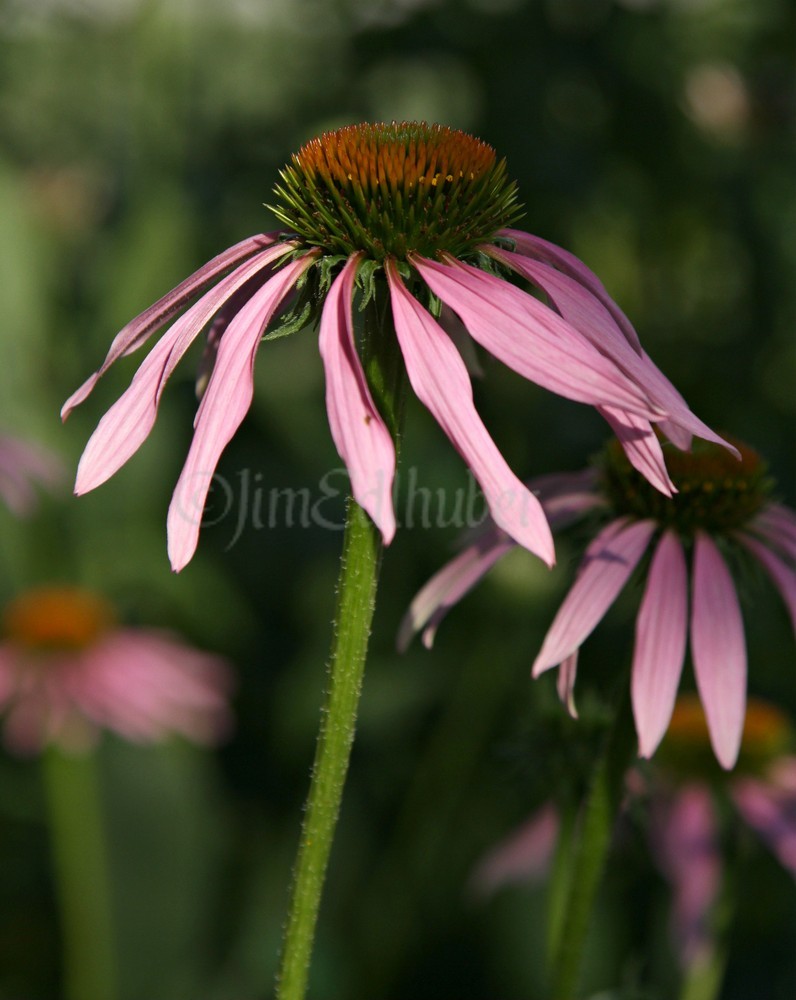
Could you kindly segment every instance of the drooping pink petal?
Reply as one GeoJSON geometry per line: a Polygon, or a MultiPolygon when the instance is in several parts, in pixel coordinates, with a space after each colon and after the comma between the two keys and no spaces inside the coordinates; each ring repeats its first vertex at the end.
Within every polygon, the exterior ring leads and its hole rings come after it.
{"type": "Polygon", "coordinates": [[[782,560],[764,544],[749,534],[739,531],[736,536],[757,559],[765,569],[779,591],[786,605],[794,632],[796,632],[796,571],[782,560]]]}
{"type": "Polygon", "coordinates": [[[673,710],[685,655],[688,615],[687,570],[684,552],[676,533],[670,529],[661,537],[652,560],[636,624],[636,638],[632,670],[631,693],[640,757],[649,758],[655,752],[668,726],[673,710]]]}
{"type": "Polygon", "coordinates": [[[754,829],[780,862],[792,875],[796,876],[796,793],[792,790],[780,789],[768,782],[758,779],[746,778],[732,783],[731,794],[736,806],[748,825],[754,829]]]}
{"type": "Polygon", "coordinates": [[[155,332],[164,325],[197,294],[217,277],[241,261],[274,243],[281,233],[276,232],[250,237],[227,249],[205,264],[123,327],[115,337],[102,366],[65,402],[60,415],[65,420],[73,409],[87,398],[100,378],[116,360],[137,350],[155,332]]]}
{"type": "Polygon", "coordinates": [[[771,503],[765,506],[753,520],[751,527],[774,547],[783,553],[792,561],[796,562],[796,512],[781,504],[771,503]]]}
{"type": "Polygon", "coordinates": [[[0,497],[15,515],[24,516],[33,510],[37,502],[36,486],[40,485],[55,491],[64,481],[66,472],[63,461],[56,454],[35,443],[6,435],[0,435],[0,497]]]}
{"type": "Polygon", "coordinates": [[[708,726],[711,742],[718,761],[726,769],[731,769],[736,761],[742,736],[746,701],[746,654],[743,624],[734,582],[724,561],[712,539],[702,531],[697,531],[695,541],[692,596],[691,645],[697,684],[708,726]]]}
{"type": "Polygon", "coordinates": [[[458,314],[473,338],[498,359],[524,377],[564,397],[592,405],[611,405],[657,420],[666,415],[649,401],[641,389],[623,374],[612,361],[602,354],[565,320],[541,302],[505,281],[451,258],[442,263],[411,255],[410,260],[431,290],[458,314]]]}
{"type": "Polygon", "coordinates": [[[397,639],[397,647],[400,652],[404,652],[415,634],[422,629],[422,643],[427,648],[431,648],[439,625],[448,612],[473,588],[502,556],[516,545],[514,541],[498,529],[492,529],[482,535],[435,574],[415,596],[400,624],[397,639]]]}
{"type": "Polygon", "coordinates": [[[519,543],[536,554],[550,566],[554,561],[554,547],[551,533],[539,501],[511,471],[476,413],[469,377],[461,357],[441,327],[404,286],[394,262],[388,259],[386,266],[395,328],[411,385],[419,399],[429,410],[465,460],[481,487],[495,523],[519,543]]]}
{"type": "Polygon", "coordinates": [[[575,255],[556,245],[539,237],[515,229],[505,229],[496,234],[508,238],[514,242],[518,253],[549,263],[584,286],[610,313],[625,338],[634,349],[641,353],[641,345],[633,326],[618,305],[611,297],[596,274],[575,255]]]}
{"type": "Polygon", "coordinates": [[[674,897],[672,917],[672,931],[677,944],[681,964],[685,967],[707,958],[714,944],[710,916],[719,893],[722,871],[716,816],[709,789],[705,785],[694,783],[686,786],[679,792],[661,817],[654,822],[655,841],[663,871],[671,883],[674,897]]]}
{"type": "Polygon", "coordinates": [[[677,490],[668,474],[662,449],[649,421],[630,413],[610,407],[597,407],[598,410],[613,430],[632,466],[657,489],[665,495],[671,497],[677,490]]]}
{"type": "Polygon", "coordinates": [[[262,332],[284,297],[315,258],[311,253],[282,267],[252,298],[229,325],[220,344],[214,369],[200,407],[192,443],[170,505],[167,522],[169,554],[173,570],[178,571],[189,562],[196,548],[204,505],[220,455],[239,426],[250,406],[253,394],[253,371],[255,357],[262,332]]]}
{"type": "Polygon", "coordinates": [[[675,432],[675,437],[681,444],[687,434],[695,434],[704,439],[728,447],[727,443],[691,412],[681,395],[644,352],[631,345],[624,336],[611,312],[580,282],[545,263],[518,254],[490,247],[489,254],[521,274],[544,291],[564,318],[598,350],[613,360],[632,381],[643,389],[649,399],[660,407],[668,416],[667,424],[682,428],[685,434],[675,432]]]}
{"type": "Polygon", "coordinates": [[[477,895],[488,895],[505,885],[531,881],[543,877],[549,869],[557,840],[560,823],[555,806],[550,802],[540,808],[516,830],[492,848],[478,864],[470,880],[470,887],[477,895]]]}
{"type": "Polygon", "coordinates": [[[182,315],[161,338],[143,361],[128,388],[104,415],[86,446],[79,464],[75,487],[76,494],[80,495],[97,487],[113,475],[135,453],[151,432],[156,419],[159,402],[166,382],[189,346],[217,310],[246,283],[289,249],[279,245],[262,252],[225,277],[182,315]]]}
{"type": "Polygon", "coordinates": [[[349,471],[353,496],[371,517],[380,530],[385,544],[390,544],[396,529],[392,492],[396,461],[395,450],[390,433],[372,398],[355,344],[351,311],[354,283],[361,256],[355,254],[348,261],[328,292],[323,309],[320,327],[319,345],[326,376],[326,403],[331,433],[338,451],[349,471]]]}
{"type": "Polygon", "coordinates": [[[578,719],[578,714],[574,700],[574,688],[576,680],[579,652],[577,648],[573,653],[566,657],[559,666],[556,684],[558,696],[571,718],[578,719]]]}
{"type": "Polygon", "coordinates": [[[538,496],[551,528],[564,528],[589,512],[605,505],[605,500],[596,489],[598,476],[595,469],[589,468],[577,472],[566,473],[543,474],[526,481],[526,485],[538,496]]]}
{"type": "Polygon", "coordinates": [[[534,677],[561,663],[577,650],[603,617],[616,598],[645,551],[656,526],[652,520],[630,522],[621,518],[605,527],[588,546],[576,580],[561,606],[546,636],[542,647],[534,663],[532,673],[534,677]]]}

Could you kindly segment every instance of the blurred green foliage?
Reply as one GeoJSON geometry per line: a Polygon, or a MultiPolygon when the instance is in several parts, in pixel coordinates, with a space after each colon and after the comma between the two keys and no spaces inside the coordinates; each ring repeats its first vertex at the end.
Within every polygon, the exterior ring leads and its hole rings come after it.
{"type": "MultiPolygon", "coordinates": [[[[72,468],[98,417],[129,381],[135,360],[112,371],[90,401],[59,427],[59,405],[100,361],[115,330],[189,272],[237,239],[275,226],[263,205],[288,154],[321,130],[360,120],[425,118],[472,130],[506,157],[528,210],[522,227],[574,250],[596,270],[636,324],[646,348],[706,421],[752,443],[766,455],[786,501],[794,498],[794,270],[796,259],[792,67],[795,10],[789,0],[478,0],[0,0],[0,427],[59,449],[72,468]]],[[[32,583],[66,579],[107,592],[130,622],[165,625],[231,657],[239,672],[236,734],[216,757],[177,745],[141,751],[109,739],[101,751],[115,879],[123,1000],[258,1000],[270,994],[323,686],[340,532],[283,523],[257,531],[249,518],[239,542],[232,512],[204,531],[199,554],[178,578],[168,572],[164,514],[189,442],[195,405],[190,360],[169,385],[152,439],[112,481],[84,499],[56,498],[25,524],[0,511],[0,598],[32,583]]],[[[588,729],[562,723],[549,677],[531,684],[529,665],[565,586],[576,548],[562,539],[558,570],[549,575],[526,553],[513,553],[445,624],[433,652],[393,650],[396,626],[414,592],[448,555],[456,529],[405,526],[386,556],[357,742],[321,920],[311,991],[315,1000],[511,998],[544,996],[544,893],[532,888],[507,889],[485,904],[467,897],[467,876],[483,851],[533,810],[589,754],[588,729]]],[[[254,489],[316,489],[324,474],[339,466],[325,420],[321,370],[313,333],[306,331],[260,351],[255,405],[219,466],[239,500],[254,489]]],[[[58,932],[35,764],[0,761],[0,999],[47,1000],[58,995],[58,932]]],[[[648,998],[673,996],[675,975],[665,929],[667,894],[636,839],[614,858],[593,930],[586,979],[590,991],[644,988],[648,998]]],[[[485,422],[520,475],[580,468],[607,431],[593,412],[547,396],[493,363],[475,393],[485,422]]],[[[750,852],[737,874],[741,891],[723,999],[796,996],[796,890],[767,855],[750,852]]],[[[750,687],[795,712],[792,635],[772,590],[762,583],[747,596],[750,687]]],[[[461,463],[430,418],[413,403],[408,416],[401,511],[411,521],[410,468],[416,485],[449,491],[468,486],[461,463]]],[[[578,687],[586,705],[630,654],[632,601],[587,644],[578,687]]]]}

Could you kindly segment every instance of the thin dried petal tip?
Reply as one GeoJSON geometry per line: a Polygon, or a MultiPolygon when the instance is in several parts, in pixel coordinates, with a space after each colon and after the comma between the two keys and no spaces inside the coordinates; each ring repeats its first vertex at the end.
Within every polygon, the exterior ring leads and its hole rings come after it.
{"type": "Polygon", "coordinates": [[[359,249],[378,261],[390,254],[404,259],[411,250],[429,257],[443,250],[460,257],[519,217],[515,185],[505,177],[505,161],[498,161],[491,146],[461,131],[438,125],[394,122],[390,124],[360,124],[329,132],[303,146],[281,173],[283,184],[275,188],[280,203],[272,208],[276,215],[309,243],[330,252],[348,255],[359,249]]]}

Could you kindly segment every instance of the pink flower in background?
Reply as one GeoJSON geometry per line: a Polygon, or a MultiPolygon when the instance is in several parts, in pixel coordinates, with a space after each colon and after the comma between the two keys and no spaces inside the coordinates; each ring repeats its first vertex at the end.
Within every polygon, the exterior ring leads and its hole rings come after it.
{"type": "MultiPolygon", "coordinates": [[[[787,872],[796,879],[796,758],[786,752],[792,741],[792,728],[779,710],[754,698],[749,701],[737,774],[717,773],[710,759],[705,716],[695,696],[678,698],[669,733],[662,746],[660,759],[642,775],[635,770],[628,775],[627,798],[647,807],[649,841],[655,862],[672,889],[671,932],[681,966],[685,968],[707,961],[716,945],[715,908],[722,888],[725,864],[723,848],[729,823],[725,804],[730,803],[738,820],[754,831],[787,872]]],[[[542,881],[550,870],[560,827],[559,811],[551,801],[540,806],[522,825],[488,851],[473,871],[470,887],[483,897],[504,886],[542,881]]]]}
{"type": "Polygon", "coordinates": [[[35,508],[37,501],[36,486],[52,490],[63,484],[66,477],[66,471],[62,462],[55,454],[36,444],[9,435],[0,435],[0,497],[13,513],[19,516],[27,515],[35,508]]]}
{"type": "Polygon", "coordinates": [[[481,486],[494,521],[506,535],[550,564],[555,560],[552,537],[539,502],[509,468],[475,410],[469,375],[457,346],[464,330],[485,350],[529,380],[564,397],[596,407],[614,429],[631,462],[658,489],[670,496],[673,488],[653,424],[681,448],[689,448],[693,435],[719,442],[644,353],[631,326],[593,272],[572,255],[547,241],[509,227],[519,214],[515,188],[489,145],[440,125],[355,125],[327,134],[305,145],[283,172],[275,213],[290,228],[248,238],[216,257],[124,327],[113,342],[103,366],[64,404],[63,417],[88,396],[101,375],[182,312],[141,364],[128,389],[104,416],[87,446],[78,469],[76,493],[85,493],[108,479],[134,454],[152,430],[164,386],[191,343],[209,326],[202,381],[207,386],[196,416],[194,437],[168,512],[168,543],[172,567],[178,571],[190,561],[197,545],[202,511],[220,455],[243,420],[253,397],[253,366],[260,340],[296,330],[312,315],[319,319],[319,345],[326,376],[326,403],[332,437],[350,475],[352,493],[390,543],[396,526],[391,494],[396,463],[392,438],[371,394],[359,355],[353,303],[379,289],[389,299],[395,332],[411,386],[465,460],[481,486]],[[546,303],[507,279],[517,275],[546,297],[546,303]]]}
{"type": "MultiPolygon", "coordinates": [[[[692,660],[715,754],[724,768],[731,768],[736,760],[744,723],[747,660],[743,625],[736,587],[722,551],[744,552],[760,564],[780,591],[796,631],[796,512],[769,499],[764,467],[757,454],[742,446],[740,463],[715,446],[707,445],[691,454],[676,453],[669,464],[680,493],[668,498],[651,489],[615,447],[611,448],[601,471],[531,480],[553,525],[559,527],[589,512],[601,512],[607,521],[588,546],[575,581],[549,629],[532,668],[534,677],[559,666],[558,691],[574,715],[573,693],[580,647],[605,615],[646,553],[651,555],[638,617],[632,669],[632,701],[641,757],[653,755],[669,724],[680,680],[689,633],[692,660]]],[[[442,618],[514,544],[498,526],[487,523],[461,553],[429,581],[414,599],[399,631],[399,648],[405,648],[414,633],[420,630],[428,647],[442,618]]]]}
{"type": "Polygon", "coordinates": [[[29,590],[6,607],[3,617],[5,637],[0,646],[0,714],[4,715],[3,734],[6,745],[17,754],[33,754],[52,743],[69,752],[82,752],[93,746],[103,728],[133,742],[158,742],[174,733],[203,744],[217,743],[228,731],[232,720],[228,703],[232,685],[231,669],[222,658],[194,649],[165,631],[115,626],[110,605],[94,594],[67,586],[29,590]]]}

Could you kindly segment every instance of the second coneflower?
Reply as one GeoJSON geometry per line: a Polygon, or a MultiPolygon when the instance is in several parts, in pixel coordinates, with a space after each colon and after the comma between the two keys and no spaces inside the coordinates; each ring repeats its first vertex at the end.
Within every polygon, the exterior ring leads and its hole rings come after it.
{"type": "Polygon", "coordinates": [[[395,445],[363,368],[352,306],[356,298],[388,300],[395,333],[411,387],[454,444],[480,484],[495,522],[513,539],[552,564],[553,540],[539,501],[512,473],[475,411],[468,372],[453,339],[462,323],[473,340],[522,376],[562,396],[596,407],[613,428],[633,465],[662,493],[673,489],[652,424],[685,449],[694,435],[717,440],[644,353],[630,324],[593,272],[568,252],[536,236],[511,228],[521,214],[514,186],[491,146],[457,130],[421,123],[351,125],[307,143],[283,170],[274,212],[288,228],[248,238],[213,259],[129,323],[114,340],[103,366],[64,404],[63,417],[88,396],[100,376],[119,358],[140,348],[156,331],[182,312],[144,360],[127,390],[105,415],[85,449],[75,490],[82,494],[107,480],[132,456],[152,430],[164,385],[193,340],[207,327],[206,386],[196,418],[193,441],[168,516],[169,555],[175,571],[187,565],[197,545],[201,512],[219,457],[247,413],[253,394],[253,363],[261,339],[294,330],[318,317],[330,428],[338,450],[349,471],[353,496],[374,520],[387,544],[396,530],[391,492],[395,468],[395,445]],[[530,282],[530,291],[514,282],[530,282]]]}

